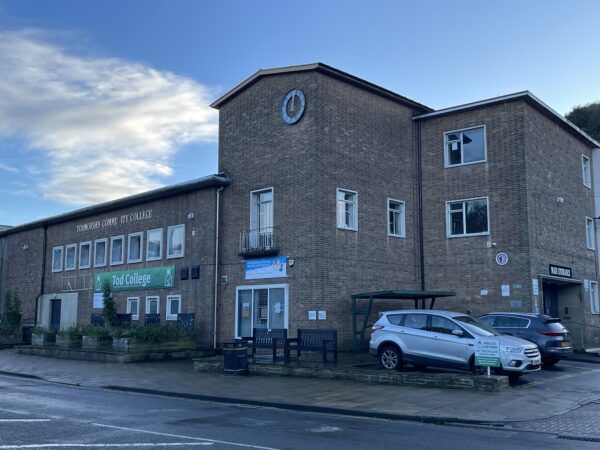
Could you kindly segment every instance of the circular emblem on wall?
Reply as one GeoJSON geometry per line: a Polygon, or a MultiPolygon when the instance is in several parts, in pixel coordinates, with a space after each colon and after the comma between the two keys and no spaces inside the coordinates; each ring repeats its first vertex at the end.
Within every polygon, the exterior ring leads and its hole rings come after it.
{"type": "Polygon", "coordinates": [[[509,257],[507,253],[501,252],[496,254],[496,263],[501,266],[502,266],[506,265],[509,261],[509,257]]]}
{"type": "Polygon", "coordinates": [[[287,94],[284,99],[281,106],[281,116],[284,122],[290,125],[299,121],[302,116],[305,109],[305,97],[302,91],[298,89],[294,89],[287,94]]]}

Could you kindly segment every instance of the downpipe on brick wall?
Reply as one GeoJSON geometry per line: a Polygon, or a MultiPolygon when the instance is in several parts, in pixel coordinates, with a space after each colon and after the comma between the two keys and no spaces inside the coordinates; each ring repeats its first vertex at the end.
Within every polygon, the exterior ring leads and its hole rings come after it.
{"type": "Polygon", "coordinates": [[[224,187],[222,186],[217,189],[216,194],[216,218],[215,241],[215,258],[214,281],[214,314],[213,321],[214,319],[213,334],[213,349],[216,350],[217,348],[217,321],[218,299],[218,277],[219,255],[219,238],[220,216],[220,194],[224,187]]]}

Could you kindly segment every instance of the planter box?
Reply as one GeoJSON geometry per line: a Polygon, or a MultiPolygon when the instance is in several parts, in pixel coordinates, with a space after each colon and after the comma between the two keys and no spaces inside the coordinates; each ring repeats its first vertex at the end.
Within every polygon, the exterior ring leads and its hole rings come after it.
{"type": "Polygon", "coordinates": [[[82,336],[59,335],[60,334],[56,336],[56,346],[63,348],[80,348],[82,344],[82,336]]]}
{"type": "Polygon", "coordinates": [[[0,346],[7,346],[20,345],[22,342],[22,338],[21,334],[13,334],[9,335],[0,335],[0,346]]]}
{"type": "Polygon", "coordinates": [[[113,341],[112,337],[108,336],[98,336],[100,337],[92,336],[82,336],[82,348],[90,350],[112,350],[113,341]]]}
{"type": "Polygon", "coordinates": [[[195,340],[190,338],[186,338],[174,341],[170,341],[157,343],[142,341],[132,338],[114,338],[112,344],[113,351],[122,352],[159,352],[183,350],[195,350],[197,346],[195,340]]]}
{"type": "Polygon", "coordinates": [[[56,341],[56,333],[32,333],[32,345],[36,346],[40,346],[55,345],[56,341]]]}

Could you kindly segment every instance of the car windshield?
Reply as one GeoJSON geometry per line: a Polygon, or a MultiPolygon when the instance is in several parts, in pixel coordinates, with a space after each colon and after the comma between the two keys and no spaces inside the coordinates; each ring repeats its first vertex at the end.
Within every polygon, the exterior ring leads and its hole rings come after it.
{"type": "Polygon", "coordinates": [[[499,336],[500,334],[495,330],[491,327],[482,321],[466,315],[462,316],[453,317],[453,319],[463,324],[468,330],[474,334],[481,336],[499,336]]]}

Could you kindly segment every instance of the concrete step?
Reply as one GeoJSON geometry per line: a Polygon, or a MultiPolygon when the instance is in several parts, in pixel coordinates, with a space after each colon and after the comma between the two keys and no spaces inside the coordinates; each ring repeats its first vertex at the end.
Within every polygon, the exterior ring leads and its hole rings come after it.
{"type": "Polygon", "coordinates": [[[600,357],[600,347],[595,347],[593,348],[587,348],[585,349],[585,353],[591,355],[600,357]]]}

